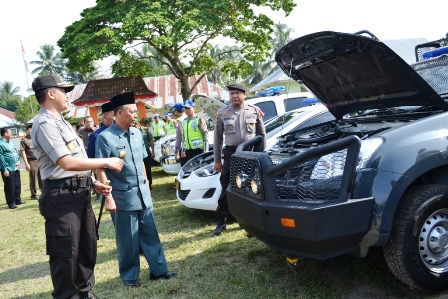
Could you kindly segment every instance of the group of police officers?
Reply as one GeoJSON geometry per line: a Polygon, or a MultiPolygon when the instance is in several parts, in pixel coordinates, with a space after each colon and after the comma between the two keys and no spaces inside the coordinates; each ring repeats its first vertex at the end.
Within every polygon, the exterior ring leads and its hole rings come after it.
{"type": "MultiPolygon", "coordinates": [[[[127,287],[139,287],[139,253],[144,255],[150,267],[150,280],[169,279],[178,274],[169,271],[154,220],[153,206],[148,178],[144,160],[149,156],[142,132],[135,127],[137,111],[133,92],[122,93],[111,98],[110,102],[103,105],[102,110],[104,126],[91,135],[87,145],[88,156],[81,139],[61,114],[68,106],[67,92],[73,90],[74,86],[62,82],[57,75],[38,76],[32,84],[41,111],[31,130],[31,140],[43,182],[42,194],[39,199],[39,209],[45,220],[46,246],[54,290],[52,294],[53,298],[96,298],[91,291],[95,282],[94,267],[96,263],[98,234],[97,225],[91,204],[91,188],[104,197],[106,210],[113,213],[120,276],[127,287]]],[[[217,114],[214,135],[214,169],[221,173],[222,192],[217,206],[218,223],[213,233],[219,236],[226,228],[226,223],[229,212],[225,191],[230,181],[230,157],[241,143],[258,135],[263,138],[263,150],[265,141],[265,131],[261,111],[256,107],[244,103],[247,91],[246,87],[240,84],[227,85],[230,95],[230,105],[220,109],[217,114]]],[[[168,119],[167,124],[176,134],[176,157],[183,164],[196,155],[208,150],[208,133],[205,121],[195,114],[195,102],[188,100],[174,105],[172,110],[176,115],[177,121],[168,119]]]]}

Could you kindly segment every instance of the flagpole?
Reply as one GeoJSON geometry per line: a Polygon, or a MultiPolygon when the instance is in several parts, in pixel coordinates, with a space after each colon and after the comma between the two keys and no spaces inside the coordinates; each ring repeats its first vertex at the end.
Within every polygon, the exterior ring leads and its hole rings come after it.
{"type": "Polygon", "coordinates": [[[34,113],[31,96],[30,95],[28,79],[27,73],[29,72],[28,65],[25,58],[25,51],[21,41],[20,41],[22,52],[23,62],[24,60],[25,71],[27,87],[27,92],[28,90],[30,104],[31,112],[33,117],[35,116],[34,113]]]}

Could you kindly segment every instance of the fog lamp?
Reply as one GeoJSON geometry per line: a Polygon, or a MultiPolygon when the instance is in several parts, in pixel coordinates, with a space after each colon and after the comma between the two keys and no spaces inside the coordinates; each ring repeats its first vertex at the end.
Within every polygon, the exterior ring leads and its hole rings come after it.
{"type": "Polygon", "coordinates": [[[243,179],[238,175],[237,175],[235,180],[236,182],[237,187],[241,189],[243,184],[243,179]]]}
{"type": "Polygon", "coordinates": [[[254,194],[256,194],[260,193],[260,192],[261,187],[258,181],[254,179],[255,180],[251,180],[251,189],[254,194]]]}

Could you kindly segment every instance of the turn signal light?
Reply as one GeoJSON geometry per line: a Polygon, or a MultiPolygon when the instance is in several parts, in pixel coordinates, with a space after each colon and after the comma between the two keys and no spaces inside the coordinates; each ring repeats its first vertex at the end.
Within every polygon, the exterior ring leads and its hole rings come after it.
{"type": "Polygon", "coordinates": [[[296,227],[295,222],[295,220],[290,218],[281,218],[281,225],[284,227],[294,228],[296,227]]]}

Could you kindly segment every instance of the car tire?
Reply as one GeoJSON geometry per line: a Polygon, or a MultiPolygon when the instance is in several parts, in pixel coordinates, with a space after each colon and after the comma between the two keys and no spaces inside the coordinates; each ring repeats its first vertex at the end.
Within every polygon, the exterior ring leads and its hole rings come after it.
{"type": "Polygon", "coordinates": [[[413,188],[405,193],[397,208],[389,240],[383,250],[386,261],[392,273],[403,282],[413,288],[429,291],[438,291],[448,288],[448,186],[436,185],[424,185],[413,188]]]}

